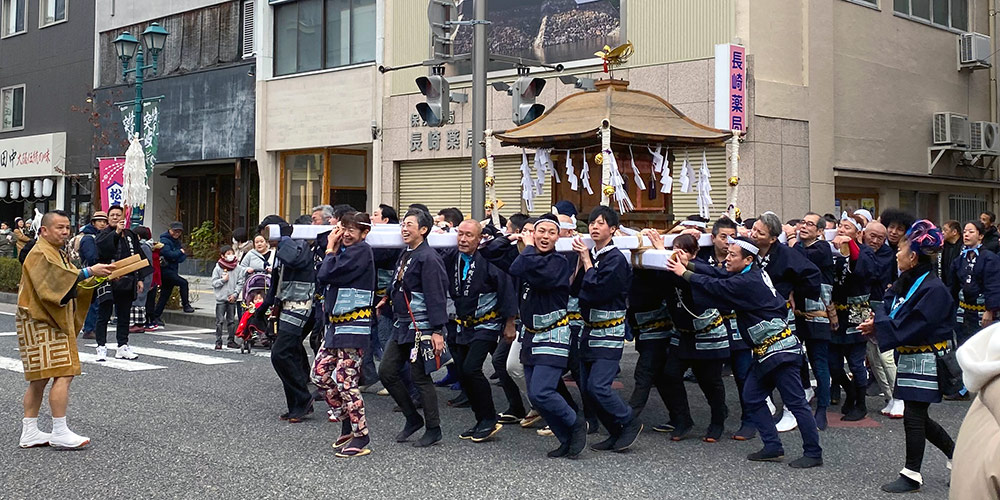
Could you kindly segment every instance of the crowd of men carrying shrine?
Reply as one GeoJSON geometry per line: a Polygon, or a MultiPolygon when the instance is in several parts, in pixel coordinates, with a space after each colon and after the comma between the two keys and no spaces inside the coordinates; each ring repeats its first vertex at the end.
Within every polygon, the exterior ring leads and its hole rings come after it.
{"type": "MultiPolygon", "coordinates": [[[[506,425],[545,426],[539,433],[554,435],[560,444],[547,456],[577,458],[595,434],[589,445],[594,452],[627,452],[644,428],[641,415],[655,386],[670,418],[652,427],[676,442],[697,433],[708,444],[723,439],[728,415],[723,370],[730,369],[740,398],[740,428],[727,437],[744,442],[760,435],[763,447],[746,458],[753,461],[784,461],[779,432],[799,428],[804,454],[787,465],[807,469],[823,464],[819,430],[826,430],[830,406],[839,404],[842,421],[859,421],[869,413],[866,397],[872,375],[887,403],[880,413],[904,420],[906,439],[905,468],[882,489],[900,493],[920,489],[925,439],[952,459],[956,443],[928,414],[929,405],[947,399],[969,399],[952,351],[992,322],[1000,303],[998,240],[992,212],[968,222],[946,221],[941,227],[891,208],[876,218],[867,210],[846,211],[839,217],[809,213],[784,223],[771,211],[749,220],[687,218],[666,237],[654,229],[622,228],[618,212],[600,205],[589,214],[587,242],[577,234],[576,207],[564,200],[543,216],[513,215],[499,222],[466,219],[454,208],[432,215],[424,205],[410,205],[400,221],[393,208],[382,204],[371,217],[348,206],[315,206],[310,222],[331,227],[311,241],[292,236],[294,227],[274,214],[263,219],[257,231],[274,246],[269,286],[250,309],[249,320],[272,325],[271,361],[283,385],[288,411],[279,417],[295,424],[313,413],[317,397],[329,403],[328,419],[343,426],[333,446],[339,458],[359,457],[372,453],[362,390],[380,381],[406,420],[394,440],[403,444],[423,430],[412,446],[427,447],[442,441],[437,391],[430,374],[446,366],[463,393],[448,404],[471,407],[475,423],[457,437],[477,443],[489,441],[506,425]],[[635,268],[613,242],[615,234],[637,234],[661,251],[669,241],[673,253],[664,270],[635,268]],[[712,409],[707,428],[693,420],[684,383],[686,370],[692,374],[712,409]],[[638,353],[632,394],[624,400],[612,386],[629,343],[638,353]],[[366,241],[375,224],[398,224],[404,248],[373,248],[366,241]],[[489,355],[508,407],[498,413],[484,366],[489,355]],[[433,249],[426,240],[430,232],[455,232],[457,246],[433,249]],[[572,239],[572,252],[555,251],[559,238],[572,239]],[[307,336],[316,356],[311,368],[303,342],[307,336]],[[771,398],[776,391],[784,408],[778,420],[771,398]],[[579,400],[566,387],[569,378],[579,387],[579,400]],[[710,233],[711,245],[698,247],[702,233],[710,233]]],[[[231,247],[224,247],[222,255],[232,268],[231,247]]]]}

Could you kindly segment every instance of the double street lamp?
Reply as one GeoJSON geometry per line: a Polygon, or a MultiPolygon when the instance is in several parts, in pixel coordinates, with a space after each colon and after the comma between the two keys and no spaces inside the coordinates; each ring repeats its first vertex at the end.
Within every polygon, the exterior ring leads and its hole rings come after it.
{"type": "Polygon", "coordinates": [[[134,132],[141,137],[142,121],[142,106],[143,102],[142,91],[145,70],[152,70],[152,76],[156,75],[159,54],[163,50],[166,38],[169,34],[162,26],[154,22],[141,34],[143,44],[127,31],[118,36],[113,42],[117,55],[121,62],[123,79],[127,82],[129,73],[134,73],[136,94],[134,101],[134,132]],[[145,66],[143,45],[152,57],[152,64],[145,66]],[[129,68],[130,61],[135,58],[135,68],[129,68]]]}

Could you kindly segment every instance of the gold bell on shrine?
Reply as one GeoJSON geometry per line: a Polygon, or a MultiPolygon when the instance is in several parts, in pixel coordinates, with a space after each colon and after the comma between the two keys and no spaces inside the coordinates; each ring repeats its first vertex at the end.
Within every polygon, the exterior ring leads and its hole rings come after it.
{"type": "Polygon", "coordinates": [[[483,158],[479,160],[478,163],[479,168],[484,169],[487,167],[488,163],[487,159],[485,158],[483,158]]]}
{"type": "Polygon", "coordinates": [[[603,194],[606,196],[610,197],[614,195],[615,193],[615,187],[611,185],[604,185],[603,188],[603,194]]]}
{"type": "Polygon", "coordinates": [[[494,177],[490,176],[486,176],[484,180],[485,186],[489,187],[493,186],[495,182],[494,177]]]}
{"type": "Polygon", "coordinates": [[[595,163],[599,165],[603,164],[603,154],[601,153],[597,153],[594,158],[595,163]]]}
{"type": "Polygon", "coordinates": [[[739,183],[740,179],[736,176],[732,176],[728,178],[728,184],[733,187],[736,187],[739,183]]]}

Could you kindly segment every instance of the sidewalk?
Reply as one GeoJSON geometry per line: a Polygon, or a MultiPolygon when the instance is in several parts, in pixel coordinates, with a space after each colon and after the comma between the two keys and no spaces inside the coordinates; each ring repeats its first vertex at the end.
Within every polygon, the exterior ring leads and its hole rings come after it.
{"type": "MultiPolygon", "coordinates": [[[[179,310],[165,310],[161,319],[168,325],[180,325],[200,328],[215,329],[215,300],[210,278],[201,276],[183,276],[189,283],[189,297],[192,305],[195,309],[194,313],[185,313],[179,310]]],[[[0,293],[0,303],[17,304],[17,294],[11,293],[0,293]]]]}

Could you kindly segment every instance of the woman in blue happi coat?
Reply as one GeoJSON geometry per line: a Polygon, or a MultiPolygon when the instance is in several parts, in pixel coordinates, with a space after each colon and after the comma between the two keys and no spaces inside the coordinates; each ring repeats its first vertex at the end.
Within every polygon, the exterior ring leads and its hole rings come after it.
{"type": "Polygon", "coordinates": [[[922,483],[920,471],[924,453],[925,441],[929,441],[942,451],[950,461],[954,450],[954,442],[945,430],[927,414],[930,404],[941,401],[937,368],[937,357],[945,355],[950,348],[948,342],[952,335],[952,324],[949,312],[952,306],[951,292],[932,271],[933,255],[943,247],[943,235],[930,221],[920,220],[913,224],[898,247],[896,258],[900,276],[888,291],[874,319],[870,319],[858,326],[866,335],[875,334],[881,350],[895,349],[898,358],[896,382],[893,397],[904,401],[904,426],[906,449],[905,467],[901,470],[897,479],[882,486],[883,491],[898,493],[916,491],[922,483]]]}
{"type": "Polygon", "coordinates": [[[963,229],[963,247],[960,258],[955,259],[952,264],[952,273],[958,283],[958,293],[959,301],[956,319],[958,326],[956,333],[959,346],[983,327],[993,323],[995,313],[1000,307],[1000,282],[997,278],[1000,274],[1000,256],[990,251],[984,251],[982,245],[985,229],[980,221],[974,220],[966,223],[963,229]]]}

